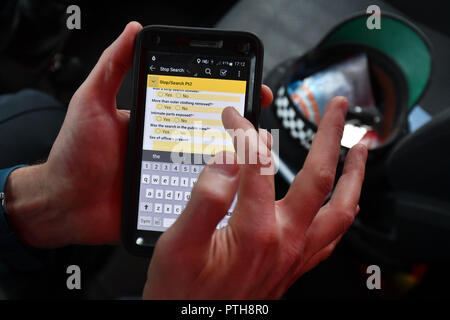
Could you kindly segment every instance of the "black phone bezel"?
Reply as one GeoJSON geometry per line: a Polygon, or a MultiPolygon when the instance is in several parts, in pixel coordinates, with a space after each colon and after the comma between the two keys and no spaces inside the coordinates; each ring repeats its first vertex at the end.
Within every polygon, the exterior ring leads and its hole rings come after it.
{"type": "MultiPolygon", "coordinates": [[[[248,56],[255,59],[251,68],[247,86],[245,111],[244,115],[257,129],[261,106],[261,92],[263,57],[263,45],[259,38],[254,34],[247,32],[200,28],[153,25],[144,28],[139,32],[135,40],[132,75],[133,83],[132,89],[133,103],[130,112],[126,161],[123,192],[122,227],[122,238],[124,246],[130,253],[140,256],[150,256],[157,241],[163,232],[137,230],[137,222],[142,151],[145,103],[146,76],[147,78],[146,59],[148,51],[155,47],[155,38],[163,36],[206,41],[224,40],[224,43],[242,41],[250,44],[248,56]],[[144,245],[137,245],[135,240],[139,234],[145,234],[144,245]]],[[[223,49],[215,48],[196,48],[196,49],[174,45],[173,50],[181,53],[186,52],[196,53],[203,52],[224,56],[223,49]]]]}

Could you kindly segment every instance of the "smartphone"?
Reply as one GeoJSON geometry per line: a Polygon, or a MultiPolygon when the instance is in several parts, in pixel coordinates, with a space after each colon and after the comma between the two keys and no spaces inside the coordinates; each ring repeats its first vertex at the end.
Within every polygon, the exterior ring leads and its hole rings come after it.
{"type": "MultiPolygon", "coordinates": [[[[257,127],[260,110],[263,55],[263,45],[256,35],[247,32],[229,31],[213,29],[161,26],[147,26],[138,34],[135,43],[133,69],[133,103],[130,119],[123,203],[123,213],[122,234],[125,247],[134,255],[149,256],[159,236],[171,226],[182,213],[190,197],[192,189],[209,157],[220,151],[234,149],[231,139],[223,127],[221,116],[222,110],[228,106],[234,107],[257,127]]],[[[218,225],[218,229],[226,225],[234,206],[235,200],[226,216],[218,225]]]]}

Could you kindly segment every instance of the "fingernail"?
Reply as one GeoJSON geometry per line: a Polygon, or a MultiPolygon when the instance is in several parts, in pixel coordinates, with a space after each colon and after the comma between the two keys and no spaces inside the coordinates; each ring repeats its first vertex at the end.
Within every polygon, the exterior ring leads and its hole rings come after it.
{"type": "Polygon", "coordinates": [[[230,111],[239,115],[240,115],[240,114],[237,109],[232,106],[228,106],[224,109],[230,109],[230,111]]]}
{"type": "Polygon", "coordinates": [[[338,104],[340,109],[344,116],[346,116],[348,107],[348,101],[346,97],[342,96],[338,96],[334,99],[338,99],[339,103],[338,104]]]}
{"type": "Polygon", "coordinates": [[[231,125],[231,123],[228,123],[237,115],[241,116],[240,115],[239,113],[234,107],[228,106],[222,111],[222,121],[225,128],[228,128],[229,125],[231,125]]]}

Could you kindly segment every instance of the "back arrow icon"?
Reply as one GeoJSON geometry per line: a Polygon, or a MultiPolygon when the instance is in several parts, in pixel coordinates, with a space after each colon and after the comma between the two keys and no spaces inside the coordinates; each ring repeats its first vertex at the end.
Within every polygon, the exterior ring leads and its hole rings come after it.
{"type": "Polygon", "coordinates": [[[152,71],[154,71],[156,68],[152,65],[148,68],[152,71]]]}

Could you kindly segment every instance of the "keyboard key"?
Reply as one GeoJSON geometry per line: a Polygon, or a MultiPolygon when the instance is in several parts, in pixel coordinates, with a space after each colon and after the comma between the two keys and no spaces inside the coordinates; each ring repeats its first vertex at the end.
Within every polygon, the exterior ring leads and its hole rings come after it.
{"type": "Polygon", "coordinates": [[[168,228],[174,223],[176,219],[168,218],[164,218],[163,221],[163,226],[167,228],[168,228]]]}
{"type": "Polygon", "coordinates": [[[172,176],[171,179],[171,186],[178,186],[179,184],[179,177],[177,176],[172,176]]]}
{"type": "Polygon", "coordinates": [[[146,170],[150,170],[151,168],[151,163],[149,162],[143,162],[142,164],[142,168],[146,170]]]}
{"type": "Polygon", "coordinates": [[[162,176],[161,179],[161,184],[164,185],[169,185],[169,176],[162,176]]]}
{"type": "Polygon", "coordinates": [[[182,211],[182,206],[180,205],[174,205],[174,211],[173,213],[177,215],[180,215],[182,211]]]}
{"type": "Polygon", "coordinates": [[[152,210],[152,203],[145,202],[141,202],[143,203],[140,203],[140,211],[147,212],[151,212],[152,210]]]}
{"type": "Polygon", "coordinates": [[[153,222],[154,226],[161,226],[162,222],[162,221],[161,217],[154,217],[153,222]]]}
{"type": "Polygon", "coordinates": [[[199,166],[194,165],[194,166],[191,167],[191,173],[195,174],[199,174],[200,170],[199,166]]]}
{"type": "Polygon", "coordinates": [[[164,207],[164,213],[167,214],[171,214],[172,212],[172,205],[170,204],[165,204],[164,207]]]}
{"type": "Polygon", "coordinates": [[[183,187],[188,187],[189,183],[189,178],[185,177],[182,177],[180,180],[180,186],[183,187]]]}
{"type": "Polygon", "coordinates": [[[144,174],[142,176],[142,183],[145,184],[149,184],[150,182],[150,175],[144,174]]]}
{"type": "Polygon", "coordinates": [[[160,189],[157,189],[155,194],[155,198],[158,199],[163,199],[164,191],[160,189]]]}
{"type": "Polygon", "coordinates": [[[163,207],[164,206],[160,203],[155,203],[154,208],[154,212],[157,213],[162,213],[163,207]]]}
{"type": "Polygon", "coordinates": [[[154,196],[154,189],[151,188],[147,188],[146,191],[146,198],[153,198],[154,196]]]}
{"type": "Polygon", "coordinates": [[[152,184],[157,185],[160,183],[160,176],[158,175],[153,175],[151,181],[152,184]]]}
{"type": "Polygon", "coordinates": [[[174,199],[173,198],[173,190],[166,190],[165,193],[165,199],[170,200],[174,199]]]}
{"type": "Polygon", "coordinates": [[[180,201],[183,199],[183,192],[181,191],[175,191],[175,200],[180,201]]]}
{"type": "MultiPolygon", "coordinates": [[[[142,173],[141,178],[144,192],[139,205],[139,210],[140,214],[138,222],[142,229],[147,229],[152,226],[169,228],[174,223],[176,219],[164,217],[176,217],[181,215],[191,197],[191,188],[193,188],[198,180],[199,175],[203,169],[205,165],[197,164],[179,163],[146,161],[142,161],[142,173]],[[152,202],[157,201],[158,203],[152,202]]],[[[217,227],[222,228],[227,225],[230,214],[236,203],[235,198],[229,212],[217,227]]]]}
{"type": "Polygon", "coordinates": [[[140,217],[139,222],[140,225],[143,226],[151,226],[152,224],[152,219],[153,221],[152,217],[140,217]]]}

